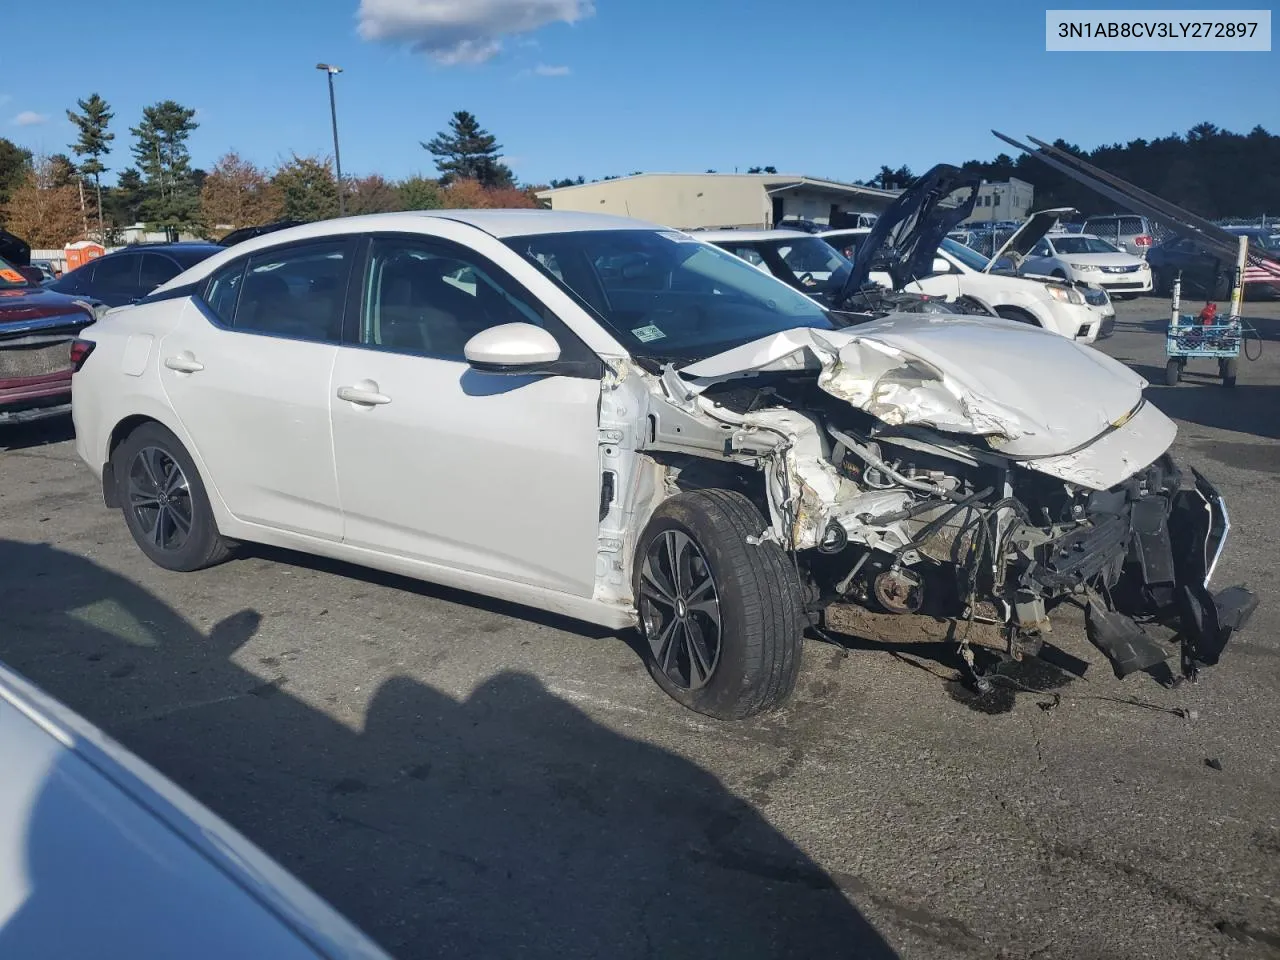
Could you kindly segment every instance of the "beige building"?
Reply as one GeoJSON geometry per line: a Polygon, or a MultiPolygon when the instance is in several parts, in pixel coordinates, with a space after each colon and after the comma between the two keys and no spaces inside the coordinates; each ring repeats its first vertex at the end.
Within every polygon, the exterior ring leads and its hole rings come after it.
{"type": "Polygon", "coordinates": [[[985,182],[981,184],[975,205],[969,217],[965,220],[965,224],[999,221],[1023,221],[1029,216],[1034,202],[1034,188],[1032,184],[1015,178],[1002,182],[985,182]]]}
{"type": "Polygon", "coordinates": [[[860,213],[881,213],[896,196],[898,192],[811,177],[779,174],[681,174],[649,173],[541,191],[536,196],[555,210],[606,213],[631,217],[681,229],[706,228],[770,228],[785,219],[801,219],[843,227],[842,217],[860,213]]]}

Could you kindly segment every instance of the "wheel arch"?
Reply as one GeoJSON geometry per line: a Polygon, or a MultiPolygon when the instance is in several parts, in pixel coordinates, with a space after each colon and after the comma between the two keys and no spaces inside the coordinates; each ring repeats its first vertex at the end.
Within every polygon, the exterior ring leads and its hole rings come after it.
{"type": "Polygon", "coordinates": [[[113,509],[121,506],[117,496],[114,459],[115,452],[128,436],[138,428],[148,423],[155,423],[172,433],[186,450],[196,467],[220,529],[225,530],[236,521],[229,512],[198,451],[179,422],[166,411],[153,408],[148,404],[148,409],[135,411],[119,419],[109,431],[103,456],[102,479],[102,493],[106,506],[113,509]]]}

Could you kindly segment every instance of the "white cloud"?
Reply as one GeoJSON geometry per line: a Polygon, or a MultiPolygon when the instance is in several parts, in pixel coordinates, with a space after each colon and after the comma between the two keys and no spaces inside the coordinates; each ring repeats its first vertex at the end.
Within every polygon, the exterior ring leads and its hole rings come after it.
{"type": "Polygon", "coordinates": [[[32,111],[24,111],[15,116],[12,122],[18,126],[31,126],[43,124],[49,120],[48,116],[32,111]]]}
{"type": "Polygon", "coordinates": [[[533,71],[534,75],[545,77],[557,77],[568,76],[571,72],[570,66],[564,65],[554,65],[538,64],[533,71]]]}
{"type": "Polygon", "coordinates": [[[574,23],[595,13],[593,0],[361,0],[357,16],[359,33],[366,40],[403,44],[418,52],[426,53],[444,65],[482,63],[501,50],[503,37],[529,33],[554,23],[574,23]]]}

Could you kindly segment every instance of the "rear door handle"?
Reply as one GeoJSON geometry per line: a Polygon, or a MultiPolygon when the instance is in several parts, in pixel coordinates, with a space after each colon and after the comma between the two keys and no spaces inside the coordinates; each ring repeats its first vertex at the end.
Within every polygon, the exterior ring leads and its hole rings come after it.
{"type": "Polygon", "coordinates": [[[376,384],[366,380],[362,386],[342,386],[337,389],[337,398],[360,405],[370,406],[387,404],[391,402],[391,398],[379,392],[376,384]]]}
{"type": "Polygon", "coordinates": [[[183,373],[192,373],[204,370],[204,365],[198,361],[188,352],[184,352],[177,356],[169,357],[164,360],[164,365],[169,369],[183,373]]]}

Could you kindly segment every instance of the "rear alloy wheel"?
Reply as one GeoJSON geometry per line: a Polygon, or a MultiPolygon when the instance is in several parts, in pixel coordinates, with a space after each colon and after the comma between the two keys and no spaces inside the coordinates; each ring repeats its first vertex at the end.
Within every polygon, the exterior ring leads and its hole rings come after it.
{"type": "Polygon", "coordinates": [[[657,684],[678,702],[697,712],[723,720],[741,719],[776,707],[792,692],[799,671],[803,622],[800,583],[794,566],[777,543],[750,543],[767,525],[759,510],[744,495],[731,491],[712,488],[678,495],[660,504],[645,530],[636,555],[635,594],[648,667],[657,684]]]}
{"type": "Polygon", "coordinates": [[[221,562],[230,554],[230,548],[219,532],[204,488],[191,457],[175,436],[160,424],[152,422],[138,427],[121,444],[112,455],[113,472],[118,486],[118,497],[129,529],[140,549],[157,565],[175,571],[193,571],[221,562]]]}

